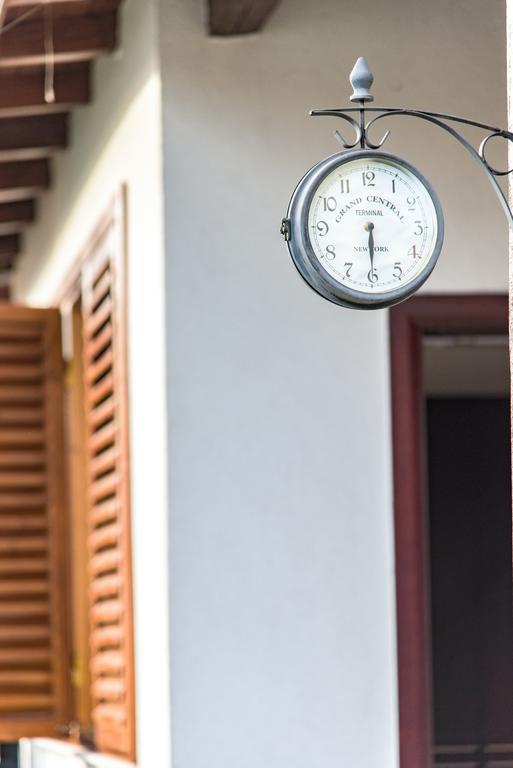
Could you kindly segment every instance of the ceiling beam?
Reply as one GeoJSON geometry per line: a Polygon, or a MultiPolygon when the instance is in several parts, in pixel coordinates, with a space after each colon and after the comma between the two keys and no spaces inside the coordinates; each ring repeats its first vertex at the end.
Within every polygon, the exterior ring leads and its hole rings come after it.
{"type": "Polygon", "coordinates": [[[25,159],[48,156],[53,150],[65,148],[68,142],[68,113],[57,113],[44,115],[0,118],[0,160],[13,159],[25,159]]]}
{"type": "Polygon", "coordinates": [[[50,172],[48,159],[38,159],[25,161],[0,163],[0,202],[10,202],[18,200],[31,199],[40,191],[48,188],[50,184],[50,172]]]}
{"type": "Polygon", "coordinates": [[[215,36],[227,36],[254,33],[261,30],[269,17],[279,3],[279,0],[209,0],[209,34],[215,36]]]}
{"type": "Polygon", "coordinates": [[[75,105],[88,103],[90,99],[90,63],[84,62],[56,67],[54,84],[55,92],[55,103],[47,104],[44,99],[45,87],[44,68],[0,69],[0,117],[7,116],[61,112],[65,111],[75,105]]]}
{"type": "Polygon", "coordinates": [[[19,252],[20,248],[20,241],[21,239],[19,234],[15,234],[9,235],[0,236],[0,267],[10,266],[19,252]]]}
{"type": "Polygon", "coordinates": [[[2,235],[19,233],[27,224],[31,223],[35,220],[36,206],[36,201],[33,199],[29,199],[5,203],[0,204],[0,234],[2,235]]]}
{"type": "Polygon", "coordinates": [[[7,23],[34,10],[34,16],[43,12],[45,7],[51,7],[51,12],[54,17],[61,16],[80,16],[88,14],[103,14],[115,11],[123,0],[5,0],[0,0],[0,14],[2,7],[2,1],[5,6],[5,19],[7,23]]]}
{"type": "MultiPolygon", "coordinates": [[[[114,50],[117,38],[117,13],[83,16],[80,20],[59,16],[53,20],[53,39],[54,59],[56,63],[87,61],[114,50]]],[[[2,43],[0,47],[0,67],[44,65],[47,57],[45,47],[46,27],[44,18],[39,15],[5,30],[2,35],[2,43]]]]}
{"type": "MultiPolygon", "coordinates": [[[[21,237],[18,233],[13,235],[0,235],[0,273],[2,277],[11,270],[20,251],[21,243],[21,237]]],[[[0,283],[2,284],[3,280],[0,283]]]]}

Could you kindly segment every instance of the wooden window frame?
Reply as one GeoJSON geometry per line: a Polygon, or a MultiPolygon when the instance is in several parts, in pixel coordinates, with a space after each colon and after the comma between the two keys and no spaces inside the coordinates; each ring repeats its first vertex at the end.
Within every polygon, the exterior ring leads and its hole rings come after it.
{"type": "Polygon", "coordinates": [[[419,296],[390,310],[390,343],[393,455],[395,543],[400,764],[401,768],[427,768],[431,765],[432,729],[431,650],[427,540],[426,477],[425,441],[422,414],[422,336],[429,334],[496,334],[508,332],[508,295],[461,295],[419,296]]]}

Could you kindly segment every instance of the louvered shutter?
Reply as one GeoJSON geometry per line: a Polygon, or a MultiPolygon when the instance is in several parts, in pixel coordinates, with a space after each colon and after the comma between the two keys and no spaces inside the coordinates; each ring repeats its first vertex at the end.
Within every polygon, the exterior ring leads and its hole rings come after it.
{"type": "Polygon", "coordinates": [[[14,740],[22,736],[58,736],[57,727],[68,723],[68,657],[64,586],[67,580],[64,558],[63,445],[62,405],[63,401],[59,312],[52,310],[39,310],[0,304],[0,741],[14,740]]]}
{"type": "Polygon", "coordinates": [[[89,548],[90,556],[90,594],[92,713],[97,748],[134,759],[134,712],[131,581],[130,525],[128,466],[128,437],[125,356],[125,333],[123,283],[119,227],[113,222],[102,234],[85,264],[82,273],[82,302],[84,337],[84,364],[87,432],[89,548]]]}

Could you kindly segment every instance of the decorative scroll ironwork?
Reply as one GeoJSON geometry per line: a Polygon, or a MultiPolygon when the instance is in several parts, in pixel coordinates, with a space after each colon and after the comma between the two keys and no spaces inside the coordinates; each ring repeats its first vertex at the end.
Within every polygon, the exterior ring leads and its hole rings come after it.
{"type": "Polygon", "coordinates": [[[513,172],[513,168],[502,170],[490,165],[486,155],[486,149],[489,142],[498,138],[513,142],[513,132],[478,121],[444,113],[389,107],[368,107],[365,103],[373,100],[370,90],[373,81],[373,77],[364,59],[359,57],[350,76],[350,81],[353,87],[353,95],[349,98],[360,105],[356,107],[326,109],[309,111],[311,116],[329,116],[344,120],[355,132],[350,141],[339,129],[334,132],[337,139],[347,150],[358,147],[379,150],[390,135],[390,130],[386,130],[378,142],[370,139],[370,132],[378,121],[386,118],[399,117],[412,117],[436,125],[458,141],[481,167],[497,195],[513,230],[513,213],[506,196],[496,178],[506,176],[513,172]],[[482,130],[485,134],[477,149],[456,128],[454,124],[468,126],[482,130]],[[368,112],[373,114],[368,118],[368,112]]]}

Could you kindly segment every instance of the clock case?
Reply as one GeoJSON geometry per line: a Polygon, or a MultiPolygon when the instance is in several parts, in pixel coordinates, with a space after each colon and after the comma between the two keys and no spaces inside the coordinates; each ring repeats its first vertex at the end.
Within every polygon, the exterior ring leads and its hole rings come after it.
{"type": "Polygon", "coordinates": [[[286,218],[283,223],[282,227],[292,259],[300,274],[313,290],[332,302],[343,307],[365,309],[379,309],[389,307],[401,302],[417,291],[427,279],[436,265],[442,246],[444,234],[444,221],[441,205],[437,195],[432,186],[416,168],[408,162],[394,155],[373,150],[359,149],[336,153],[324,159],[311,168],[299,182],[291,198],[286,218]],[[311,244],[308,223],[309,209],[316,191],[322,180],[335,169],[355,159],[385,160],[403,167],[412,173],[426,188],[434,204],[437,220],[437,237],[431,257],[422,270],[412,281],[399,286],[393,291],[369,294],[346,287],[337,282],[320,264],[311,244]]]}

